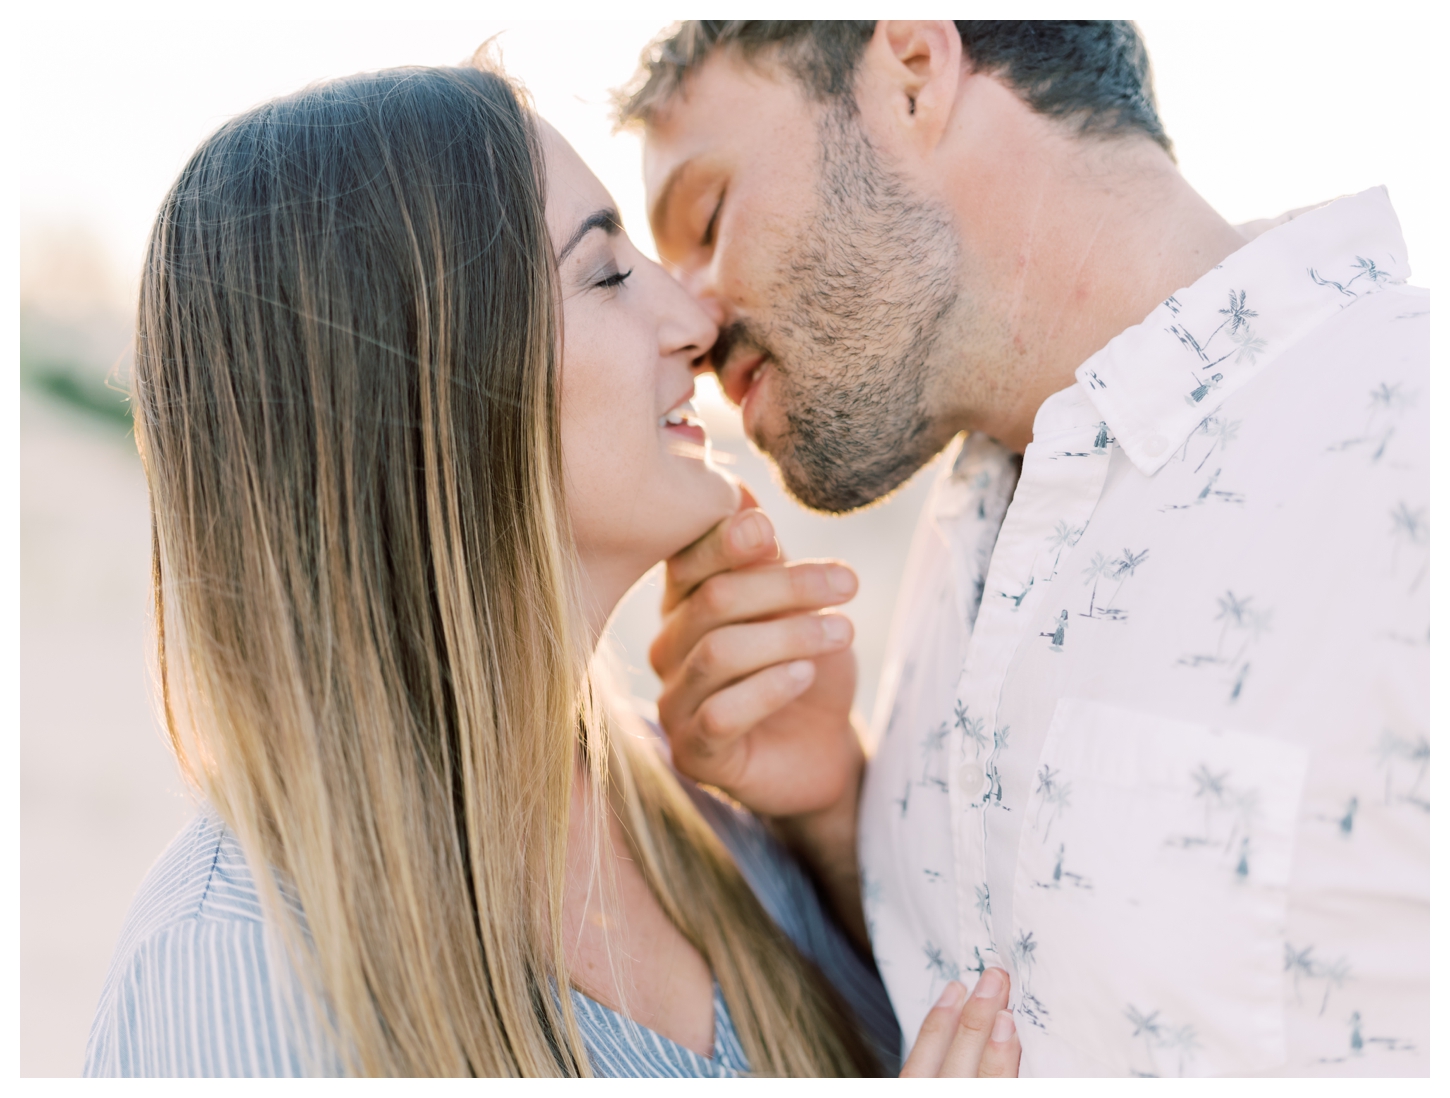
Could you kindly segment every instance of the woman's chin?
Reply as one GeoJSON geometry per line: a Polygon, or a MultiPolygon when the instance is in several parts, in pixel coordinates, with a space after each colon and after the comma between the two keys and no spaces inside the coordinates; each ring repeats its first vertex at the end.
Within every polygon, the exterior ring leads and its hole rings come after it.
{"type": "Polygon", "coordinates": [[[724,518],[738,510],[741,504],[741,482],[738,478],[711,463],[709,467],[719,480],[723,481],[726,489],[727,507],[720,517],[724,518]]]}
{"type": "Polygon", "coordinates": [[[676,488],[668,510],[670,521],[661,524],[655,533],[653,549],[663,558],[667,559],[701,538],[719,523],[737,511],[741,501],[741,488],[738,479],[712,465],[706,465],[699,475],[692,476],[688,488],[676,488]]]}
{"type": "Polygon", "coordinates": [[[707,532],[718,523],[736,512],[741,506],[741,483],[739,479],[712,463],[706,463],[705,468],[707,472],[706,483],[698,486],[698,508],[701,515],[698,532],[684,544],[689,544],[707,532]]]}

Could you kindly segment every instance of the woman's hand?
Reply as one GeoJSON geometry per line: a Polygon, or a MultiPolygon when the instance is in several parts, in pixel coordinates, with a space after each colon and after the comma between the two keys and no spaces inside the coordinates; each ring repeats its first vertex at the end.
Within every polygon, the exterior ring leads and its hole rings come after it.
{"type": "Polygon", "coordinates": [[[1009,996],[1009,979],[1004,970],[993,968],[984,971],[969,999],[964,985],[954,981],[950,983],[924,1021],[916,1041],[901,1072],[901,1077],[1017,1077],[1021,1048],[1011,1013],[1006,1008],[1009,996]]]}

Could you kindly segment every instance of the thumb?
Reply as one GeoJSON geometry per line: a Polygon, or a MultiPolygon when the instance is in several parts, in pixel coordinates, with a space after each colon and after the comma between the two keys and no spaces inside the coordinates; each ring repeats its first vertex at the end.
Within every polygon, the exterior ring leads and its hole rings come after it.
{"type": "Polygon", "coordinates": [[[780,553],[773,525],[745,486],[741,484],[741,504],[735,513],[718,523],[693,543],[678,552],[666,562],[665,587],[661,611],[668,613],[702,583],[715,574],[778,558],[780,553]]]}

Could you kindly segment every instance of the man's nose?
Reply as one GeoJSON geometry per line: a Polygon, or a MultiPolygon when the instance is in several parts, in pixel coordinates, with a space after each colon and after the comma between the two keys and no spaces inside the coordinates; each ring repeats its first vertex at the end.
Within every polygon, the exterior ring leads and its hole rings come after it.
{"type": "Polygon", "coordinates": [[[676,268],[675,275],[685,289],[705,312],[717,327],[722,327],[730,320],[729,307],[723,295],[719,293],[714,274],[714,263],[709,263],[686,269],[676,268]]]}

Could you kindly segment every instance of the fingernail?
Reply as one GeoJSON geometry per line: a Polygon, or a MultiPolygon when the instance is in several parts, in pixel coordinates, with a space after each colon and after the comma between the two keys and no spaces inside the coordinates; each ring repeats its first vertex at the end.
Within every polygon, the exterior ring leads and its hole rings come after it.
{"type": "Polygon", "coordinates": [[[731,534],[732,543],[739,552],[750,552],[758,549],[764,545],[769,534],[768,522],[759,511],[746,514],[736,525],[731,534]]]}
{"type": "Polygon", "coordinates": [[[988,969],[980,978],[971,996],[977,999],[983,999],[995,997],[1003,990],[1004,984],[1003,972],[997,969],[988,969]]]}
{"type": "Polygon", "coordinates": [[[1015,1031],[1015,1024],[1011,1011],[1003,1010],[997,1013],[993,1026],[990,1039],[994,1042],[1005,1042],[1010,1040],[1015,1031]]]}
{"type": "Polygon", "coordinates": [[[844,618],[834,614],[827,614],[822,617],[822,627],[825,639],[828,644],[836,645],[845,643],[849,639],[851,632],[850,623],[844,618]]]}
{"type": "Polygon", "coordinates": [[[956,1007],[964,1001],[966,994],[966,988],[958,982],[950,981],[937,1002],[937,1006],[947,1008],[956,1007]]]}
{"type": "Polygon", "coordinates": [[[795,682],[804,682],[810,679],[814,672],[813,664],[808,659],[791,662],[786,668],[787,673],[795,682]]]}
{"type": "Polygon", "coordinates": [[[850,569],[839,566],[833,566],[828,569],[828,584],[836,595],[845,596],[853,593],[856,587],[856,578],[850,569]]]}

